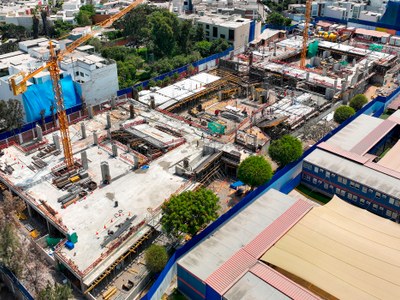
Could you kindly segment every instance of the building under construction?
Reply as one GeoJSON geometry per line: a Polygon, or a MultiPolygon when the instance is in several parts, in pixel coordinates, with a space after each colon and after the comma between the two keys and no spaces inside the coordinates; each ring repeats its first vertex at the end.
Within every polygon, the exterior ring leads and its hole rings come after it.
{"type": "MultiPolygon", "coordinates": [[[[241,151],[232,145],[210,140],[206,132],[172,115],[166,115],[132,99],[124,99],[125,102],[114,102],[109,110],[96,114],[89,110],[86,118],[69,126],[75,167],[70,169],[65,168],[61,144],[58,132],[43,132],[40,126],[36,127],[36,139],[26,144],[13,144],[3,150],[0,160],[0,182],[27,203],[27,209],[25,213],[26,227],[35,232],[36,242],[46,253],[46,257],[63,272],[70,281],[90,299],[115,296],[120,293],[124,299],[134,292],[138,293],[143,287],[139,270],[127,281],[119,283],[114,281],[140,254],[144,248],[153,242],[160,234],[159,219],[163,202],[173,194],[199,187],[227,174],[235,175],[242,156],[241,151]],[[113,281],[113,289],[105,288],[113,281]]],[[[138,265],[137,269],[143,269],[143,265],[138,265]]]]}

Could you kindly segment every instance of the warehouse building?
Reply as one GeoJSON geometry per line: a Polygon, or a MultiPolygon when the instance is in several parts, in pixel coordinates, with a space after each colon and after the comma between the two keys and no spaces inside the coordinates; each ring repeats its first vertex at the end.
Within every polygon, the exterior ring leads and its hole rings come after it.
{"type": "Polygon", "coordinates": [[[363,208],[383,217],[399,222],[400,204],[400,161],[398,156],[400,145],[400,111],[397,111],[386,120],[364,115],[360,116],[324,143],[319,144],[317,149],[305,158],[303,162],[302,183],[315,190],[329,196],[337,195],[344,200],[363,208]]]}
{"type": "Polygon", "coordinates": [[[400,268],[398,262],[400,247],[400,231],[398,225],[345,202],[336,196],[326,206],[317,206],[303,200],[297,200],[276,190],[271,189],[236,215],[177,262],[178,289],[190,299],[309,299],[395,299],[400,292],[400,268]]]}

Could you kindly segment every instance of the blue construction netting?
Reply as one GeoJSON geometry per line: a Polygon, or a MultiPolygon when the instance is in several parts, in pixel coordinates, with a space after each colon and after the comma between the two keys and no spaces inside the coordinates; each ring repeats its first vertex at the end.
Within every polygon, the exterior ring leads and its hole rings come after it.
{"type": "Polygon", "coordinates": [[[400,94],[400,86],[388,97],[379,96],[365,106],[354,115],[339,126],[330,132],[308,150],[304,152],[300,159],[287,165],[276,172],[270,181],[247,195],[239,202],[224,214],[211,224],[204,230],[190,240],[175,252],[168,262],[166,266],[148,292],[142,299],[149,300],[153,298],[157,293],[157,291],[162,284],[164,279],[179,259],[224,223],[229,220],[246,206],[253,202],[262,194],[272,188],[275,188],[286,194],[293,190],[300,182],[301,178],[301,167],[303,159],[316,149],[318,144],[327,140],[350,123],[356,118],[362,114],[372,115],[378,117],[384,110],[386,106],[400,94]]]}
{"type": "MultiPolygon", "coordinates": [[[[46,117],[51,116],[50,108],[54,100],[54,94],[52,86],[52,81],[50,80],[44,83],[40,84],[36,84],[29,86],[27,90],[23,95],[23,102],[25,110],[27,122],[33,122],[38,120],[41,118],[40,111],[44,108],[46,117]]],[[[81,100],[77,90],[72,79],[70,75],[69,75],[64,78],[60,80],[63,96],[65,109],[68,109],[77,105],[81,104],[81,100]]]]}

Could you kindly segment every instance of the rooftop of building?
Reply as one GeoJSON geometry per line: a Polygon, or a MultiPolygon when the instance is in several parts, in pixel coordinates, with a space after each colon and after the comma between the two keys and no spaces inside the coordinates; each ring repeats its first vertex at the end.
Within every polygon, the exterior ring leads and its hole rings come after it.
{"type": "Polygon", "coordinates": [[[336,298],[341,299],[355,298],[360,299],[395,299],[400,292],[400,226],[395,223],[352,205],[335,196],[330,202],[323,206],[314,208],[309,212],[296,224],[273,246],[262,256],[261,260],[289,273],[289,278],[293,275],[314,291],[322,290],[321,295],[329,294],[336,298]]]}
{"type": "Polygon", "coordinates": [[[212,13],[201,16],[193,14],[187,15],[180,15],[179,18],[184,19],[196,20],[196,22],[198,22],[220,26],[233,29],[238,28],[244,25],[244,24],[248,24],[252,21],[250,19],[242,18],[241,16],[237,15],[231,15],[211,14],[212,13]]]}

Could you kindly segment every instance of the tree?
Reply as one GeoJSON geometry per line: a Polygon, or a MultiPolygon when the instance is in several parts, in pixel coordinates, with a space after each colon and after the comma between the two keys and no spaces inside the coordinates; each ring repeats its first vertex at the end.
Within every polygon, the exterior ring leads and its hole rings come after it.
{"type": "Polygon", "coordinates": [[[277,26],[290,26],[291,22],[292,21],[288,18],[285,18],[284,16],[277,12],[272,12],[272,13],[268,15],[266,19],[266,23],[269,24],[277,26]]]}
{"type": "Polygon", "coordinates": [[[150,17],[150,21],[152,26],[151,32],[153,43],[154,43],[155,53],[158,57],[167,56],[171,55],[176,45],[176,35],[179,30],[177,30],[178,22],[175,15],[171,14],[169,15],[161,11],[152,13],[150,17]]]}
{"type": "Polygon", "coordinates": [[[7,113],[5,116],[5,120],[7,129],[15,131],[15,129],[19,129],[23,124],[23,111],[22,104],[19,100],[13,99],[9,99],[11,100],[6,101],[7,109],[7,113]]]}
{"type": "Polygon", "coordinates": [[[40,291],[38,296],[38,300],[68,300],[72,295],[72,290],[70,286],[68,285],[63,285],[55,283],[53,286],[50,282],[48,282],[45,288],[40,291]]]}
{"type": "Polygon", "coordinates": [[[271,158],[275,161],[281,166],[283,166],[300,158],[303,152],[301,141],[294,137],[290,135],[284,135],[279,139],[272,142],[268,150],[271,158]]]}
{"type": "Polygon", "coordinates": [[[196,191],[186,191],[178,195],[173,195],[170,200],[164,203],[162,207],[163,215],[161,221],[162,226],[166,232],[178,236],[182,233],[186,233],[192,235],[194,235],[207,224],[217,218],[218,216],[217,212],[219,208],[218,202],[219,198],[210,190],[202,188],[196,191]]]}
{"type": "Polygon", "coordinates": [[[338,107],[335,112],[334,115],[334,119],[337,123],[341,124],[342,123],[350,117],[355,114],[355,110],[351,107],[345,105],[341,105],[343,106],[338,107]]]}
{"type": "Polygon", "coordinates": [[[185,20],[180,23],[179,37],[177,41],[181,53],[187,53],[189,52],[191,47],[189,45],[191,41],[190,37],[190,33],[192,28],[192,24],[191,21],[187,20],[185,20]]]}
{"type": "Polygon", "coordinates": [[[210,55],[211,53],[211,48],[213,45],[212,43],[204,40],[205,41],[202,41],[195,43],[195,50],[200,52],[198,53],[200,53],[202,57],[206,57],[210,55]]]}
{"type": "Polygon", "coordinates": [[[211,53],[213,54],[222,52],[229,48],[229,44],[228,43],[225,39],[220,38],[212,41],[211,49],[211,53]]]}
{"type": "Polygon", "coordinates": [[[18,44],[16,43],[11,42],[7,42],[0,45],[0,55],[3,54],[9,53],[14,51],[18,51],[18,44]]]}
{"type": "Polygon", "coordinates": [[[39,20],[35,14],[34,14],[32,18],[33,26],[32,24],[33,38],[36,39],[37,39],[39,34],[39,20]]]}
{"type": "Polygon", "coordinates": [[[48,36],[49,36],[47,20],[47,12],[44,8],[41,12],[41,15],[43,27],[43,35],[48,36]]]}
{"type": "Polygon", "coordinates": [[[238,169],[237,173],[237,177],[244,183],[248,185],[252,188],[258,187],[267,182],[272,178],[272,168],[269,162],[262,156],[250,156],[241,162],[238,169]]]}
{"type": "Polygon", "coordinates": [[[349,106],[353,108],[356,111],[360,110],[367,102],[368,104],[368,99],[365,95],[361,94],[356,94],[350,101],[349,106]]]}
{"type": "Polygon", "coordinates": [[[158,245],[152,244],[145,252],[145,262],[146,266],[150,272],[155,273],[161,272],[165,266],[168,261],[168,255],[166,250],[165,247],[158,245]]]}
{"type": "Polygon", "coordinates": [[[76,22],[81,26],[87,26],[92,24],[92,18],[95,14],[95,9],[93,5],[89,4],[90,5],[83,5],[79,8],[79,12],[78,13],[75,17],[76,22]]]}
{"type": "Polygon", "coordinates": [[[57,38],[64,36],[71,32],[71,30],[75,27],[71,23],[62,21],[60,20],[56,20],[54,23],[54,36],[57,38]]]}

